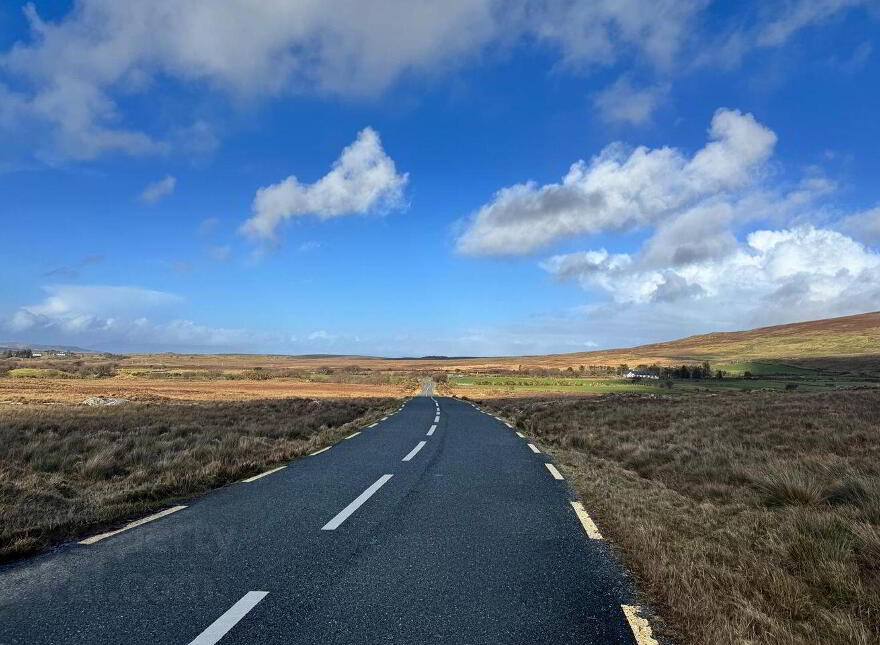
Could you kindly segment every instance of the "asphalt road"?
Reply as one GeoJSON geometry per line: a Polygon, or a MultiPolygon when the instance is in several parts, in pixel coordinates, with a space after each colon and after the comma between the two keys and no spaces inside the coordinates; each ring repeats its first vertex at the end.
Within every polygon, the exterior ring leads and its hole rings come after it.
{"type": "Polygon", "coordinates": [[[285,468],[253,481],[234,484],[183,504],[186,508],[91,544],[77,544],[0,569],[0,641],[3,645],[150,644],[211,645],[345,643],[383,644],[636,643],[621,606],[632,602],[629,580],[611,558],[605,541],[590,538],[572,506],[567,481],[554,479],[547,456],[536,452],[507,425],[457,399],[418,397],[408,401],[400,412],[319,454],[294,461],[285,468]]]}

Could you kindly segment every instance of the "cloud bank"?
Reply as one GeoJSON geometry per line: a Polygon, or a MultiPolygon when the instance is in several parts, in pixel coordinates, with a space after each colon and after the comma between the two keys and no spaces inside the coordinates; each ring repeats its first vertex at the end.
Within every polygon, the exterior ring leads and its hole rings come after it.
{"type": "MultiPolygon", "coordinates": [[[[795,0],[734,17],[737,28],[720,36],[711,30],[706,0],[642,0],[573,2],[569,0],[447,0],[441,3],[383,0],[365,3],[354,0],[266,0],[256,3],[246,0],[157,0],[129,3],[112,0],[77,0],[68,14],[53,22],[42,19],[33,3],[25,6],[31,36],[0,54],[0,128],[50,159],[90,159],[116,151],[134,155],[160,154],[176,148],[195,152],[215,149],[217,142],[211,124],[185,116],[165,131],[131,125],[125,106],[135,97],[150,95],[166,82],[226,96],[233,104],[298,93],[352,97],[375,96],[405,76],[436,76],[516,46],[536,46],[554,52],[562,68],[581,71],[628,62],[668,76],[689,68],[698,57],[704,65],[732,67],[754,49],[781,46],[798,32],[856,7],[868,5],[870,0],[795,0]]],[[[642,107],[624,118],[641,120],[647,108],[643,100],[642,107]]]]}

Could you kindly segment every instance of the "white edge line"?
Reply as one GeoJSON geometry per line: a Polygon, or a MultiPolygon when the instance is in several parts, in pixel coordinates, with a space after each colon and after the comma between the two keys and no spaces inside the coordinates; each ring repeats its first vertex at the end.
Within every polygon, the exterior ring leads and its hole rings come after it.
{"type": "Polygon", "coordinates": [[[366,427],[370,428],[374,427],[378,425],[378,422],[376,422],[372,424],[366,427]]]}
{"type": "Polygon", "coordinates": [[[505,422],[505,424],[508,428],[513,429],[514,426],[509,423],[505,422]]]}
{"type": "Polygon", "coordinates": [[[190,642],[189,645],[213,645],[221,640],[234,626],[269,593],[264,591],[250,591],[203,631],[200,635],[190,642]]]}
{"type": "Polygon", "coordinates": [[[386,416],[384,417],[380,420],[384,421],[388,419],[390,417],[386,416]]]}
{"type": "Polygon", "coordinates": [[[581,502],[570,502],[587,535],[591,539],[603,539],[603,538],[598,528],[584,508],[581,502]]]}
{"type": "Polygon", "coordinates": [[[403,462],[409,461],[422,449],[427,442],[423,440],[418,443],[413,450],[402,459],[403,462]]]}
{"type": "Polygon", "coordinates": [[[334,530],[339,526],[390,479],[394,475],[390,474],[386,474],[381,477],[363,492],[354,500],[322,527],[321,530],[334,530]]]}
{"type": "Polygon", "coordinates": [[[328,446],[324,448],[309,454],[309,456],[314,456],[322,453],[330,449],[333,446],[328,446]]]}
{"type": "Polygon", "coordinates": [[[144,524],[161,518],[170,514],[188,508],[184,505],[179,505],[140,519],[132,522],[119,529],[113,531],[107,532],[90,537],[80,541],[79,544],[89,545],[112,536],[144,524]]]}
{"type": "Polygon", "coordinates": [[[525,439],[525,434],[524,436],[521,432],[517,431],[516,433],[518,437],[525,439]]]}
{"type": "Polygon", "coordinates": [[[345,440],[350,439],[360,434],[361,432],[362,431],[358,431],[344,438],[347,439],[345,440]]]}
{"type": "Polygon", "coordinates": [[[554,465],[550,463],[545,463],[546,467],[553,477],[554,479],[559,480],[563,480],[564,478],[554,465]]]}
{"type": "Polygon", "coordinates": [[[649,622],[644,618],[638,615],[641,610],[639,606],[620,605],[633,633],[636,641],[638,645],[659,645],[658,641],[653,637],[652,631],[649,622]]]}
{"type": "Polygon", "coordinates": [[[533,444],[531,443],[527,443],[528,447],[532,450],[533,453],[540,454],[540,450],[533,444]]]}
{"type": "Polygon", "coordinates": [[[431,436],[434,432],[435,431],[437,426],[436,425],[432,425],[427,433],[427,436],[431,436]]]}
{"type": "Polygon", "coordinates": [[[249,483],[285,468],[287,466],[282,466],[272,469],[251,477],[241,480],[241,483],[249,483]]]}

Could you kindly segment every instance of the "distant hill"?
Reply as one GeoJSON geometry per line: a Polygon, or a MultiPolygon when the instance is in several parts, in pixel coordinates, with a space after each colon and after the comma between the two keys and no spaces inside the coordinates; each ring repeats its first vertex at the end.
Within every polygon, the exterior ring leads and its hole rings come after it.
{"type": "Polygon", "coordinates": [[[27,349],[31,349],[35,351],[56,351],[78,353],[101,353],[95,350],[81,348],[76,346],[55,345],[15,342],[0,342],[0,350],[7,349],[14,349],[18,350],[27,349]]]}
{"type": "Polygon", "coordinates": [[[687,337],[677,340],[628,348],[522,358],[521,363],[551,365],[566,364],[629,364],[650,363],[669,364],[706,361],[712,363],[745,361],[783,363],[790,365],[838,370],[880,370],[880,311],[843,317],[786,324],[734,332],[717,332],[687,337]]]}
{"type": "Polygon", "coordinates": [[[122,363],[130,367],[158,366],[184,368],[266,367],[312,369],[323,366],[337,368],[355,364],[373,369],[428,371],[516,369],[523,367],[577,368],[581,365],[614,366],[624,363],[632,367],[644,364],[676,365],[709,362],[713,368],[735,371],[756,370],[749,362],[845,372],[868,372],[880,375],[880,311],[837,318],[788,324],[734,332],[717,332],[636,347],[575,353],[504,357],[459,357],[433,356],[398,358],[321,354],[293,356],[246,354],[133,354],[122,363]]]}

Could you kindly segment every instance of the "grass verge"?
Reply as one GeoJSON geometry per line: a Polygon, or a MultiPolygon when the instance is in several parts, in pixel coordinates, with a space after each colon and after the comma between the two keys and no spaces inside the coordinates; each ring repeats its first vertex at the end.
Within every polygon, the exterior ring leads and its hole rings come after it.
{"type": "Polygon", "coordinates": [[[241,479],[313,451],[349,434],[351,429],[389,412],[400,400],[388,398],[307,399],[291,398],[236,402],[207,402],[180,404],[131,404],[105,407],[65,406],[4,408],[0,413],[0,561],[38,552],[59,541],[75,538],[122,520],[147,513],[180,498],[191,496],[241,479]]]}
{"type": "Polygon", "coordinates": [[[600,528],[640,580],[640,587],[666,623],[660,627],[680,643],[705,643],[789,645],[798,643],[873,644],[880,629],[880,393],[868,391],[837,392],[700,395],[685,397],[614,397],[488,400],[483,405],[538,438],[559,463],[600,528]]]}

